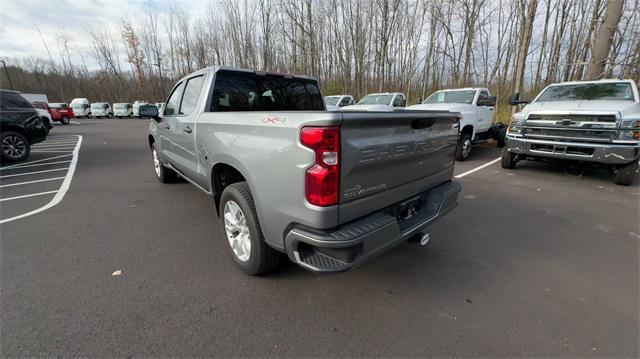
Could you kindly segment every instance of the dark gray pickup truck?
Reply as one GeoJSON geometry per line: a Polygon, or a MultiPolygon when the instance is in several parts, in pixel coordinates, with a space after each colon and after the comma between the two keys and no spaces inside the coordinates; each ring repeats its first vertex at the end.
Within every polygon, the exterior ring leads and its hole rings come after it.
{"type": "Polygon", "coordinates": [[[327,112],[316,80],[310,78],[224,67],[212,67],[195,72],[181,79],[172,90],[162,114],[153,106],[143,106],[140,111],[142,116],[152,117],[148,138],[156,174],[161,182],[173,182],[179,175],[213,197],[234,261],[243,271],[254,275],[266,272],[274,267],[282,253],[304,268],[318,272],[338,272],[350,269],[369,258],[407,240],[419,241],[428,225],[455,207],[461,186],[451,180],[458,133],[459,114],[447,112],[406,111],[389,113],[365,112],[327,112]]]}

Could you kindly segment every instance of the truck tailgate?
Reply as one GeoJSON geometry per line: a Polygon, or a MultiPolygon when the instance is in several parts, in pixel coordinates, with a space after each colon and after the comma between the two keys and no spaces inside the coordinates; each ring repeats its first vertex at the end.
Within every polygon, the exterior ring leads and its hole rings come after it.
{"type": "Polygon", "coordinates": [[[400,111],[392,113],[358,112],[344,112],[341,130],[341,166],[339,222],[344,223],[359,217],[411,197],[449,180],[452,176],[458,133],[459,114],[439,111],[400,111]]]}

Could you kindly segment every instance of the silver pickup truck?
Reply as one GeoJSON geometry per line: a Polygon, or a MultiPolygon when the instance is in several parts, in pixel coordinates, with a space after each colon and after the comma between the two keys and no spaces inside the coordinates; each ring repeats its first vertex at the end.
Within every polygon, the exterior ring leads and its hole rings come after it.
{"type": "Polygon", "coordinates": [[[162,114],[153,106],[141,106],[140,114],[151,118],[148,137],[156,175],[161,182],[172,182],[180,176],[213,197],[235,263],[248,274],[257,275],[273,269],[282,252],[301,267],[317,272],[338,272],[350,269],[363,261],[404,241],[424,242],[426,227],[456,206],[460,185],[451,181],[458,133],[459,114],[447,112],[403,112],[397,113],[347,112],[327,112],[316,79],[226,67],[211,67],[193,73],[180,80],[172,90],[162,114]]]}
{"type": "MultiPolygon", "coordinates": [[[[601,165],[611,168],[616,174],[614,182],[620,185],[630,185],[638,170],[638,162],[640,155],[640,98],[636,84],[631,80],[599,80],[558,83],[548,86],[529,104],[514,115],[508,128],[506,145],[502,154],[502,167],[513,169],[519,160],[545,158],[570,160],[601,165]]],[[[519,100],[519,93],[510,98],[510,104],[515,105],[529,102],[519,100]]]]}

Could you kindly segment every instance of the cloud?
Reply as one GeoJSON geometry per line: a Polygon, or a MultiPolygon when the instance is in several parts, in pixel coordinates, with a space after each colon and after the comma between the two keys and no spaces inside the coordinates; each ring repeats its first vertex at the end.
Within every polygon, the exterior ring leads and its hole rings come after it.
{"type": "MultiPolygon", "coordinates": [[[[49,58],[43,39],[55,61],[59,61],[60,55],[57,44],[58,35],[62,32],[66,33],[71,41],[70,50],[73,64],[81,64],[83,57],[90,69],[97,69],[98,65],[95,59],[93,47],[89,32],[98,29],[108,31],[114,40],[120,40],[120,24],[124,18],[137,24],[142,18],[146,6],[154,6],[158,12],[161,22],[167,17],[172,4],[167,1],[80,0],[34,1],[0,0],[0,57],[19,59],[27,57],[49,58]]],[[[176,4],[189,14],[192,20],[201,15],[208,5],[208,1],[192,1],[176,4]]],[[[124,55],[124,49],[121,49],[120,54],[124,55]]]]}

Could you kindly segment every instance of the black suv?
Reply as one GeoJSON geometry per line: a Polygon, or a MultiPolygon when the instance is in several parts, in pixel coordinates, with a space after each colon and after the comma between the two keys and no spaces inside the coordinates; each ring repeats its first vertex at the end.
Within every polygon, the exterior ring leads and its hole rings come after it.
{"type": "Polygon", "coordinates": [[[1,157],[3,161],[20,161],[25,159],[29,156],[31,145],[45,140],[47,135],[47,129],[38,115],[33,105],[26,100],[19,92],[6,90],[0,90],[0,131],[1,157]]]}

